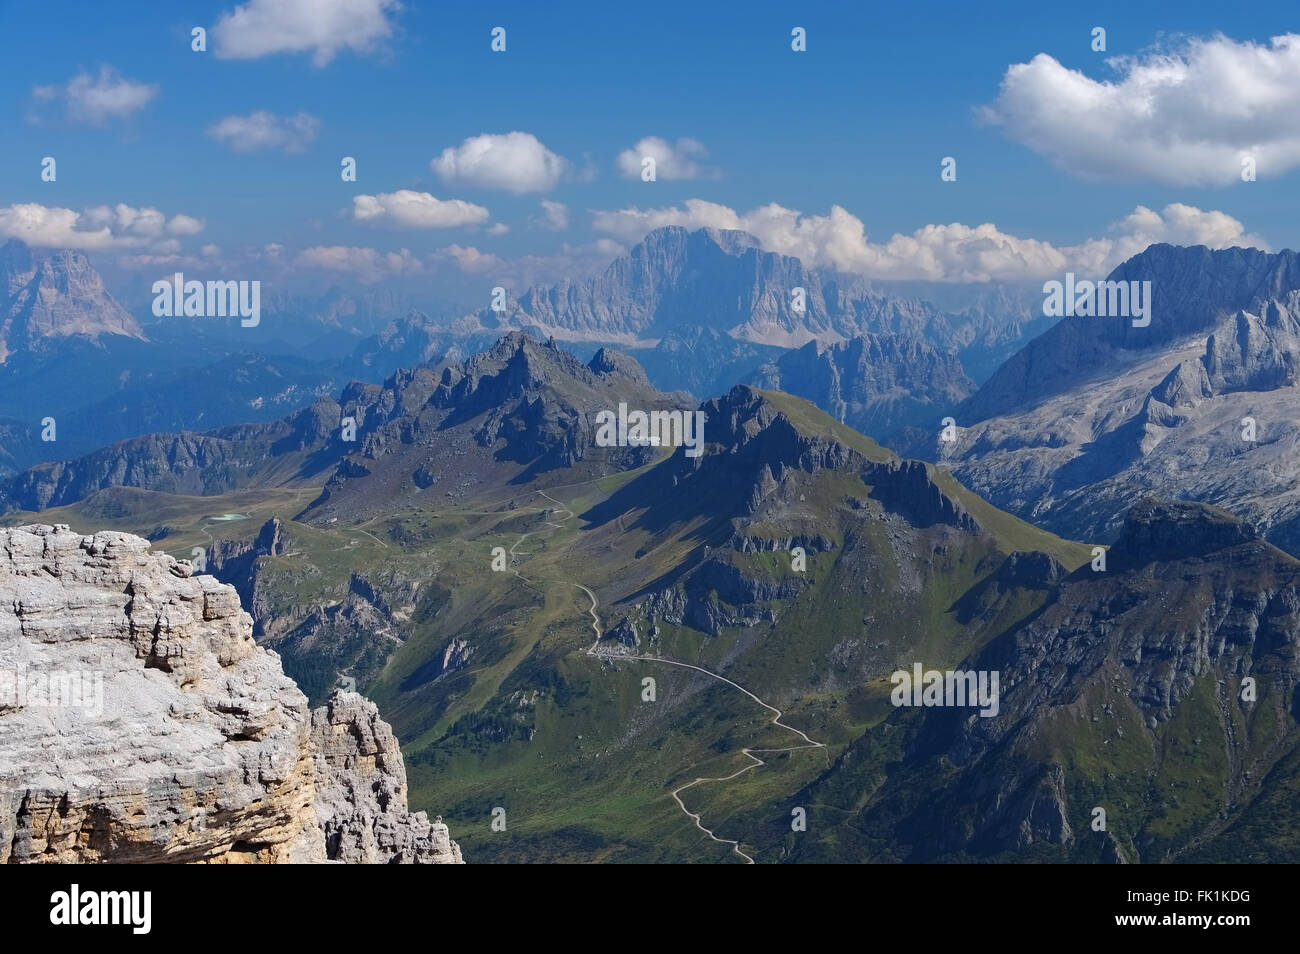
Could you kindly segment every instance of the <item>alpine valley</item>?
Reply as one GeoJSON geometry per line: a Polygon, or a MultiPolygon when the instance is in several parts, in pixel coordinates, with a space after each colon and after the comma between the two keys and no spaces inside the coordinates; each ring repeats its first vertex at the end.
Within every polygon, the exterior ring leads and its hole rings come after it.
{"type": "MultiPolygon", "coordinates": [[[[312,705],[338,705],[338,688],[362,691],[400,739],[411,810],[441,813],[468,861],[1300,861],[1300,840],[1275,820],[1295,816],[1299,781],[1300,563],[1242,519],[1209,503],[1131,496],[1112,521],[1059,537],[987,502],[938,464],[902,457],[839,419],[879,422],[893,403],[914,423],[964,397],[972,385],[934,345],[846,319],[828,323],[847,343],[797,342],[758,376],[702,401],[660,388],[628,352],[597,345],[588,360],[524,330],[509,330],[478,354],[396,370],[379,383],[356,381],[280,418],[132,438],[8,477],[1,495],[9,525],[68,525],[77,532],[127,531],[234,588],[260,646],[273,651],[312,705]],[[892,674],[921,670],[999,673],[997,707],[893,706],[892,674]],[[598,423],[617,408],[703,414],[703,447],[602,444],[598,423]],[[822,367],[843,382],[834,394],[799,375],[800,366],[822,367]],[[900,382],[931,381],[929,397],[899,404],[900,382]],[[791,380],[834,412],[777,389],[791,380]],[[1100,832],[1091,823],[1100,805],[1110,821],[1100,832]]],[[[738,237],[667,230],[655,239],[685,254],[762,257],[738,237]]],[[[957,415],[1005,413],[1020,398],[990,399],[1011,373],[1003,369],[957,415]]],[[[1255,314],[1238,319],[1272,342],[1286,329],[1281,306],[1255,314]]],[[[1138,278],[1155,258],[1202,255],[1203,250],[1154,249],[1123,267],[1138,278]]],[[[1173,307],[1156,274],[1153,332],[1173,307]]],[[[599,315],[573,305],[544,322],[549,332],[574,326],[563,314],[599,315]]],[[[655,307],[627,333],[661,333],[655,307]]],[[[1202,363],[1211,390],[1223,361],[1202,363]]],[[[1282,266],[1260,261],[1249,274],[1266,277],[1282,266]]],[[[591,286],[558,297],[588,302],[591,286]]]]}

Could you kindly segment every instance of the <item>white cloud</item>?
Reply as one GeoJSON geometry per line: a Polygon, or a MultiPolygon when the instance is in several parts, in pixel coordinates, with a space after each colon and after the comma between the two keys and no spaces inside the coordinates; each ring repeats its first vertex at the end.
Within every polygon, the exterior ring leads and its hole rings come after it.
{"type": "Polygon", "coordinates": [[[341,51],[348,50],[363,54],[375,51],[393,34],[394,25],[390,15],[402,9],[397,0],[251,0],[221,15],[211,30],[216,57],[232,59],[251,59],[277,53],[311,53],[315,66],[325,66],[341,51]]]}
{"type": "Polygon", "coordinates": [[[156,252],[172,253],[179,249],[179,242],[172,236],[196,234],[204,228],[202,221],[186,215],[176,215],[170,218],[154,207],[136,208],[120,203],[114,206],[94,206],[79,212],[67,208],[49,207],[33,202],[0,207],[0,237],[18,239],[37,247],[74,248],[92,250],[146,248],[156,252]]]}
{"type": "Polygon", "coordinates": [[[1151,181],[1175,185],[1226,185],[1241,181],[1242,156],[1253,156],[1259,177],[1278,176],[1300,165],[1300,35],[1275,36],[1268,44],[1238,43],[1220,34],[1207,39],[1185,39],[1177,49],[1134,57],[1116,57],[1106,62],[1120,74],[1117,81],[1097,81],[1043,53],[1007,69],[997,99],[979,111],[981,118],[1000,126],[1008,137],[1053,160],[1059,167],[1084,178],[1151,181]]]}
{"type": "Polygon", "coordinates": [[[490,212],[485,208],[459,199],[441,200],[426,192],[400,190],[393,193],[374,195],[358,195],[353,198],[352,216],[355,221],[369,225],[423,229],[442,228],[482,224],[490,218],[490,212]]]}
{"type": "Polygon", "coordinates": [[[470,273],[477,273],[499,268],[502,262],[496,255],[489,253],[484,253],[473,247],[464,247],[454,244],[434,252],[432,257],[436,260],[445,259],[454,262],[460,270],[470,273]]]}
{"type": "Polygon", "coordinates": [[[350,274],[363,282],[369,283],[395,276],[422,272],[423,267],[419,260],[408,250],[403,248],[398,252],[381,252],[373,248],[336,246],[315,246],[302,251],[296,258],[296,264],[303,267],[316,268],[350,274]]]}
{"type": "Polygon", "coordinates": [[[63,97],[69,120],[97,126],[102,126],[113,120],[126,118],[143,108],[158,94],[161,87],[124,78],[112,66],[102,65],[96,77],[83,70],[62,86],[35,86],[31,93],[36,100],[48,101],[63,97]]]}
{"type": "Polygon", "coordinates": [[[972,226],[956,223],[925,226],[908,235],[896,234],[883,243],[869,242],[863,222],[840,206],[833,206],[827,216],[807,215],[772,203],[742,214],[718,204],[692,198],[679,207],[594,212],[593,228],[633,243],[653,229],[669,225],[697,228],[739,229],[754,235],[765,250],[798,257],[806,264],[882,279],[919,279],[945,281],[1027,280],[1048,276],[1070,268],[1101,275],[1153,243],[1202,244],[1219,249],[1236,245],[1269,248],[1261,237],[1247,233],[1241,222],[1224,213],[1175,203],[1157,213],[1142,206],[1109,228],[1106,235],[1071,246],[1056,246],[1042,240],[1013,236],[988,223],[972,226]]]}
{"type": "Polygon", "coordinates": [[[487,228],[487,234],[494,236],[504,235],[510,231],[510,227],[502,223],[498,222],[487,228]]]}
{"type": "Polygon", "coordinates": [[[501,188],[518,194],[537,191],[546,191],[554,187],[570,167],[569,161],[552,152],[530,133],[516,131],[505,134],[485,134],[468,138],[457,147],[449,147],[430,163],[431,169],[447,183],[484,188],[501,188]]]}
{"type": "Polygon", "coordinates": [[[211,258],[215,258],[220,256],[222,252],[221,247],[215,244],[209,243],[201,247],[201,254],[206,257],[211,258]]]}
{"type": "Polygon", "coordinates": [[[165,232],[172,235],[196,235],[204,229],[204,223],[200,220],[181,213],[168,219],[162,212],[154,208],[135,208],[122,203],[111,206],[96,206],[87,208],[83,214],[84,221],[93,227],[108,227],[114,235],[147,239],[161,238],[165,232]]]}
{"type": "Polygon", "coordinates": [[[1077,264],[1094,272],[1108,271],[1116,265],[1153,244],[1162,243],[1177,245],[1204,245],[1211,248],[1252,247],[1269,250],[1269,244],[1260,236],[1248,233],[1240,221],[1220,211],[1206,211],[1180,203],[1171,203],[1158,213],[1144,206],[1139,206],[1129,215],[1111,226],[1106,237],[1087,241],[1069,250],[1077,264]]]}
{"type": "Polygon", "coordinates": [[[203,221],[183,214],[178,214],[168,221],[167,228],[170,233],[177,235],[194,235],[202,231],[204,227],[203,221]]]}
{"type": "Polygon", "coordinates": [[[740,215],[728,207],[698,199],[691,199],[684,202],[685,208],[671,207],[643,210],[633,207],[615,211],[595,211],[592,226],[598,231],[610,233],[630,242],[636,242],[651,230],[671,225],[678,225],[692,229],[707,227],[726,229],[743,229],[740,215]]]}
{"type": "Polygon", "coordinates": [[[212,138],[224,143],[238,153],[245,153],[268,148],[280,149],[287,153],[303,153],[319,132],[321,120],[303,111],[291,117],[280,117],[263,109],[246,116],[229,116],[221,119],[208,128],[207,134],[212,138]]]}
{"type": "Polygon", "coordinates": [[[591,252],[611,259],[616,258],[627,253],[628,247],[608,238],[599,238],[588,246],[579,247],[575,251],[581,252],[587,250],[591,252]]]}
{"type": "Polygon", "coordinates": [[[201,260],[192,256],[174,254],[156,254],[143,253],[139,254],[123,254],[116,259],[116,263],[119,267],[136,270],[141,269],[155,269],[159,267],[192,266],[198,266],[204,264],[201,260]]]}
{"type": "Polygon", "coordinates": [[[569,212],[567,206],[563,203],[543,199],[540,203],[543,211],[543,217],[538,223],[544,228],[554,231],[559,231],[569,228],[569,212]]]}
{"type": "Polygon", "coordinates": [[[649,157],[654,158],[656,180],[693,180],[709,173],[691,157],[707,157],[707,151],[701,142],[691,138],[679,138],[675,145],[658,136],[648,136],[639,141],[631,148],[623,151],[617,156],[616,167],[625,178],[637,179],[641,177],[644,158],[649,157]]]}

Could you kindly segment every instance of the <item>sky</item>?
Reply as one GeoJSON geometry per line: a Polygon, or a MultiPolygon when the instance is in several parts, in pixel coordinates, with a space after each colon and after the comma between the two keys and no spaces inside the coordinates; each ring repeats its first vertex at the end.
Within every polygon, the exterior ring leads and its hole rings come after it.
{"type": "Polygon", "coordinates": [[[250,0],[246,2],[0,2],[0,108],[6,111],[0,162],[0,237],[85,250],[96,265],[149,278],[181,268],[225,278],[265,276],[310,288],[342,280],[371,288],[394,282],[472,291],[591,273],[658,225],[741,227],[753,232],[766,248],[868,278],[974,282],[1046,279],[1067,269],[1102,273],[1154,241],[1277,249],[1299,246],[1300,95],[1300,8],[1293,3],[767,3],[431,3],[389,0],[250,0]],[[356,182],[341,178],[343,157],[356,159],[356,182]],[[655,158],[655,181],[641,177],[644,157],[655,158]],[[206,50],[194,51],[194,28],[203,27],[206,50]],[[42,179],[46,157],[55,159],[54,181],[42,179]],[[491,48],[497,27],[504,29],[504,51],[491,48]],[[954,159],[955,178],[942,176],[944,158],[954,159]]]}

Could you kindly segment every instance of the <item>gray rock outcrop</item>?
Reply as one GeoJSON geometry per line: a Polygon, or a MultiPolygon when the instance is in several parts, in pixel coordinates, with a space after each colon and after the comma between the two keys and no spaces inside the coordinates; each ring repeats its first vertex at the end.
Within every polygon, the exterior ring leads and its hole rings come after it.
{"type": "Polygon", "coordinates": [[[930,435],[910,452],[944,461],[960,482],[997,506],[1065,537],[1099,542],[1116,539],[1131,505],[1146,494],[1212,503],[1245,517],[1278,546],[1300,555],[1300,491],[1294,478],[1300,463],[1300,425],[1294,413],[1300,389],[1300,259],[1290,250],[1272,255],[1252,249],[1211,250],[1156,245],[1118,267],[1111,278],[1152,281],[1151,325],[1135,328],[1127,317],[1065,318],[1006,363],[954,416],[962,430],[954,443],[937,442],[930,435]]]}
{"type": "Polygon", "coordinates": [[[119,532],[82,535],[64,526],[35,525],[0,531],[0,862],[419,862],[460,860],[458,848],[422,815],[407,812],[405,775],[396,741],[370,702],[342,693],[314,715],[275,654],[257,646],[235,590],[164,554],[151,552],[147,540],[119,532]]]}

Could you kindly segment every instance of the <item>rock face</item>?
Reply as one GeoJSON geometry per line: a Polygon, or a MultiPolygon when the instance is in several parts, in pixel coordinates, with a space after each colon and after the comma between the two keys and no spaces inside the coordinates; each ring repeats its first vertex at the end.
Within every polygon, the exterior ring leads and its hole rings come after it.
{"type": "Polygon", "coordinates": [[[1258,540],[1259,534],[1255,528],[1224,511],[1203,504],[1162,502],[1154,498],[1147,498],[1135,505],[1128,514],[1121,534],[1114,547],[1117,556],[1126,564],[1133,564],[1208,555],[1217,551],[1258,540]]]}
{"type": "Polygon", "coordinates": [[[0,862],[202,862],[206,863],[459,861],[459,851],[440,828],[406,809],[405,776],[396,741],[370,702],[341,693],[315,714],[274,655],[257,646],[235,590],[208,576],[192,576],[190,565],[150,551],[147,540],[114,531],[84,536],[61,526],[36,525],[0,531],[0,862]]]}
{"type": "Polygon", "coordinates": [[[1157,245],[1128,261],[1111,273],[1114,280],[1152,281],[1150,326],[1134,328],[1129,318],[1066,318],[1010,359],[954,416],[963,429],[956,442],[908,446],[910,454],[943,459],[960,481],[999,507],[1071,539],[1115,540],[1132,503],[1146,494],[1211,503],[1247,518],[1278,546],[1300,555],[1300,491],[1293,478],[1300,464],[1300,427],[1294,411],[1300,395],[1300,259],[1291,251],[1271,255],[1252,249],[1211,250],[1157,245]]]}
{"type": "Polygon", "coordinates": [[[423,863],[446,864],[463,863],[459,848],[451,839],[440,817],[431,824],[424,813],[408,813],[405,769],[396,737],[390,727],[379,716],[374,704],[355,693],[336,692],[325,705],[312,711],[310,740],[315,759],[317,796],[315,805],[329,858],[347,863],[423,863]]]}
{"type": "Polygon", "coordinates": [[[529,288],[503,316],[484,308],[461,323],[464,330],[532,327],[565,340],[599,341],[634,346],[651,346],[666,335],[702,328],[715,330],[737,340],[787,348],[801,346],[814,339],[833,343],[866,332],[891,332],[954,340],[960,335],[949,317],[919,298],[883,294],[863,281],[806,267],[798,258],[762,250],[758,239],[743,231],[706,228],[693,231],[672,226],[654,230],[590,281],[529,288]],[[803,307],[796,306],[796,289],[804,289],[803,307]]]}
{"type": "Polygon", "coordinates": [[[133,318],[107,292],[99,275],[81,253],[65,249],[46,255],[38,254],[20,241],[11,240],[0,247],[0,364],[12,353],[29,348],[43,340],[81,334],[94,338],[104,333],[144,339],[143,333],[133,318]]]}
{"type": "Polygon", "coordinates": [[[892,334],[866,334],[829,347],[814,341],[758,369],[749,380],[758,387],[794,394],[809,400],[858,431],[882,439],[903,426],[938,426],[940,419],[974,392],[974,385],[966,375],[956,355],[941,352],[919,338],[892,334]]]}

